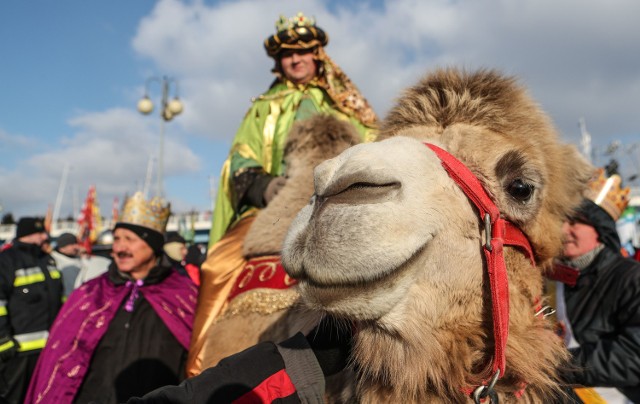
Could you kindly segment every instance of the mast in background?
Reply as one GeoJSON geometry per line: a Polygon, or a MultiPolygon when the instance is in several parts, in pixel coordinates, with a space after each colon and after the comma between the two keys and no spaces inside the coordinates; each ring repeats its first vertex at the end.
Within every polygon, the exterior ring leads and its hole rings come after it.
{"type": "Polygon", "coordinates": [[[64,167],[63,172],[58,191],[51,219],[52,227],[57,223],[59,216],[61,206],[64,192],[70,167],[69,163],[66,163],[64,167]]]}
{"type": "Polygon", "coordinates": [[[582,116],[578,122],[580,128],[581,134],[581,141],[582,153],[591,164],[593,161],[593,154],[591,140],[591,135],[587,132],[585,120],[582,116]]]}

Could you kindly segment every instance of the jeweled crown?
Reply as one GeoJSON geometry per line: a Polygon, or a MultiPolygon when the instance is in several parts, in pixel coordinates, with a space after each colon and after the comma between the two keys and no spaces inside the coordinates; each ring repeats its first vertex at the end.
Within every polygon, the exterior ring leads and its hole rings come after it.
{"type": "Polygon", "coordinates": [[[296,15],[288,18],[282,14],[276,22],[276,31],[279,32],[289,30],[289,29],[314,27],[316,22],[314,18],[306,17],[302,12],[298,12],[296,15]]]}
{"type": "Polygon", "coordinates": [[[142,192],[136,192],[133,196],[127,199],[118,222],[133,224],[149,228],[158,232],[164,234],[170,214],[170,204],[160,197],[155,197],[148,201],[144,197],[142,192]]]}
{"type": "Polygon", "coordinates": [[[589,182],[587,191],[585,192],[585,196],[603,209],[615,220],[619,218],[629,202],[630,187],[621,188],[622,180],[620,176],[616,174],[606,178],[605,169],[599,168],[589,182]]]}
{"type": "Polygon", "coordinates": [[[327,34],[320,28],[316,26],[315,18],[306,17],[301,11],[294,16],[287,18],[282,14],[276,22],[276,33],[268,37],[264,42],[265,49],[269,56],[276,58],[280,51],[284,49],[311,49],[318,46],[327,46],[329,38],[327,34]]]}

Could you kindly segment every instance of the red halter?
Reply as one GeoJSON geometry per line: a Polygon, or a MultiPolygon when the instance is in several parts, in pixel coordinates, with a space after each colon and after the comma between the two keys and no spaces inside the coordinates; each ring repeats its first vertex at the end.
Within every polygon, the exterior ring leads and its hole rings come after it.
{"type": "Polygon", "coordinates": [[[509,245],[519,247],[524,251],[535,268],[535,261],[532,249],[529,241],[519,228],[500,217],[499,209],[487,194],[479,180],[467,167],[448,152],[432,144],[424,143],[440,158],[442,165],[450,176],[458,185],[477,208],[485,227],[486,242],[483,249],[486,261],[491,292],[493,331],[495,344],[492,368],[494,376],[490,388],[491,390],[498,379],[505,374],[506,359],[505,354],[509,323],[509,296],[507,275],[503,252],[503,245],[509,245]]]}

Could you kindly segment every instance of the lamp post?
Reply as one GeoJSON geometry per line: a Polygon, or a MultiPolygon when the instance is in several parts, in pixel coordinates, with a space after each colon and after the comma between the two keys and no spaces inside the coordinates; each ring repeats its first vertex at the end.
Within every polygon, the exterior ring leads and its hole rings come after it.
{"type": "Polygon", "coordinates": [[[161,108],[160,115],[161,119],[160,128],[160,146],[158,162],[157,188],[156,193],[158,197],[162,197],[163,193],[163,179],[164,139],[165,123],[171,120],[183,111],[183,106],[178,96],[178,83],[175,79],[164,76],[161,78],[155,77],[151,77],[146,80],[145,87],[145,93],[143,97],[138,103],[137,108],[139,112],[146,115],[150,114],[154,108],[153,103],[149,97],[149,86],[152,81],[156,81],[160,83],[162,88],[161,108]],[[170,88],[173,83],[174,95],[173,99],[169,100],[169,96],[170,88]]]}

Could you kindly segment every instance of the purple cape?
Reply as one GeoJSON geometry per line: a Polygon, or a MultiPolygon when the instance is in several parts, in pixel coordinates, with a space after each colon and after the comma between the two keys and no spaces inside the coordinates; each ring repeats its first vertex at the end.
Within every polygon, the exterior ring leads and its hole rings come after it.
{"type": "MultiPolygon", "coordinates": [[[[50,331],[48,341],[39,358],[30,384],[25,403],[71,403],[82,383],[91,361],[94,351],[122,303],[130,294],[132,287],[124,284],[115,286],[105,274],[90,281],[75,290],[63,306],[50,331]]],[[[170,275],[158,284],[144,285],[138,289],[154,310],[183,347],[188,350],[190,342],[198,290],[189,278],[172,271],[170,275]]]]}

